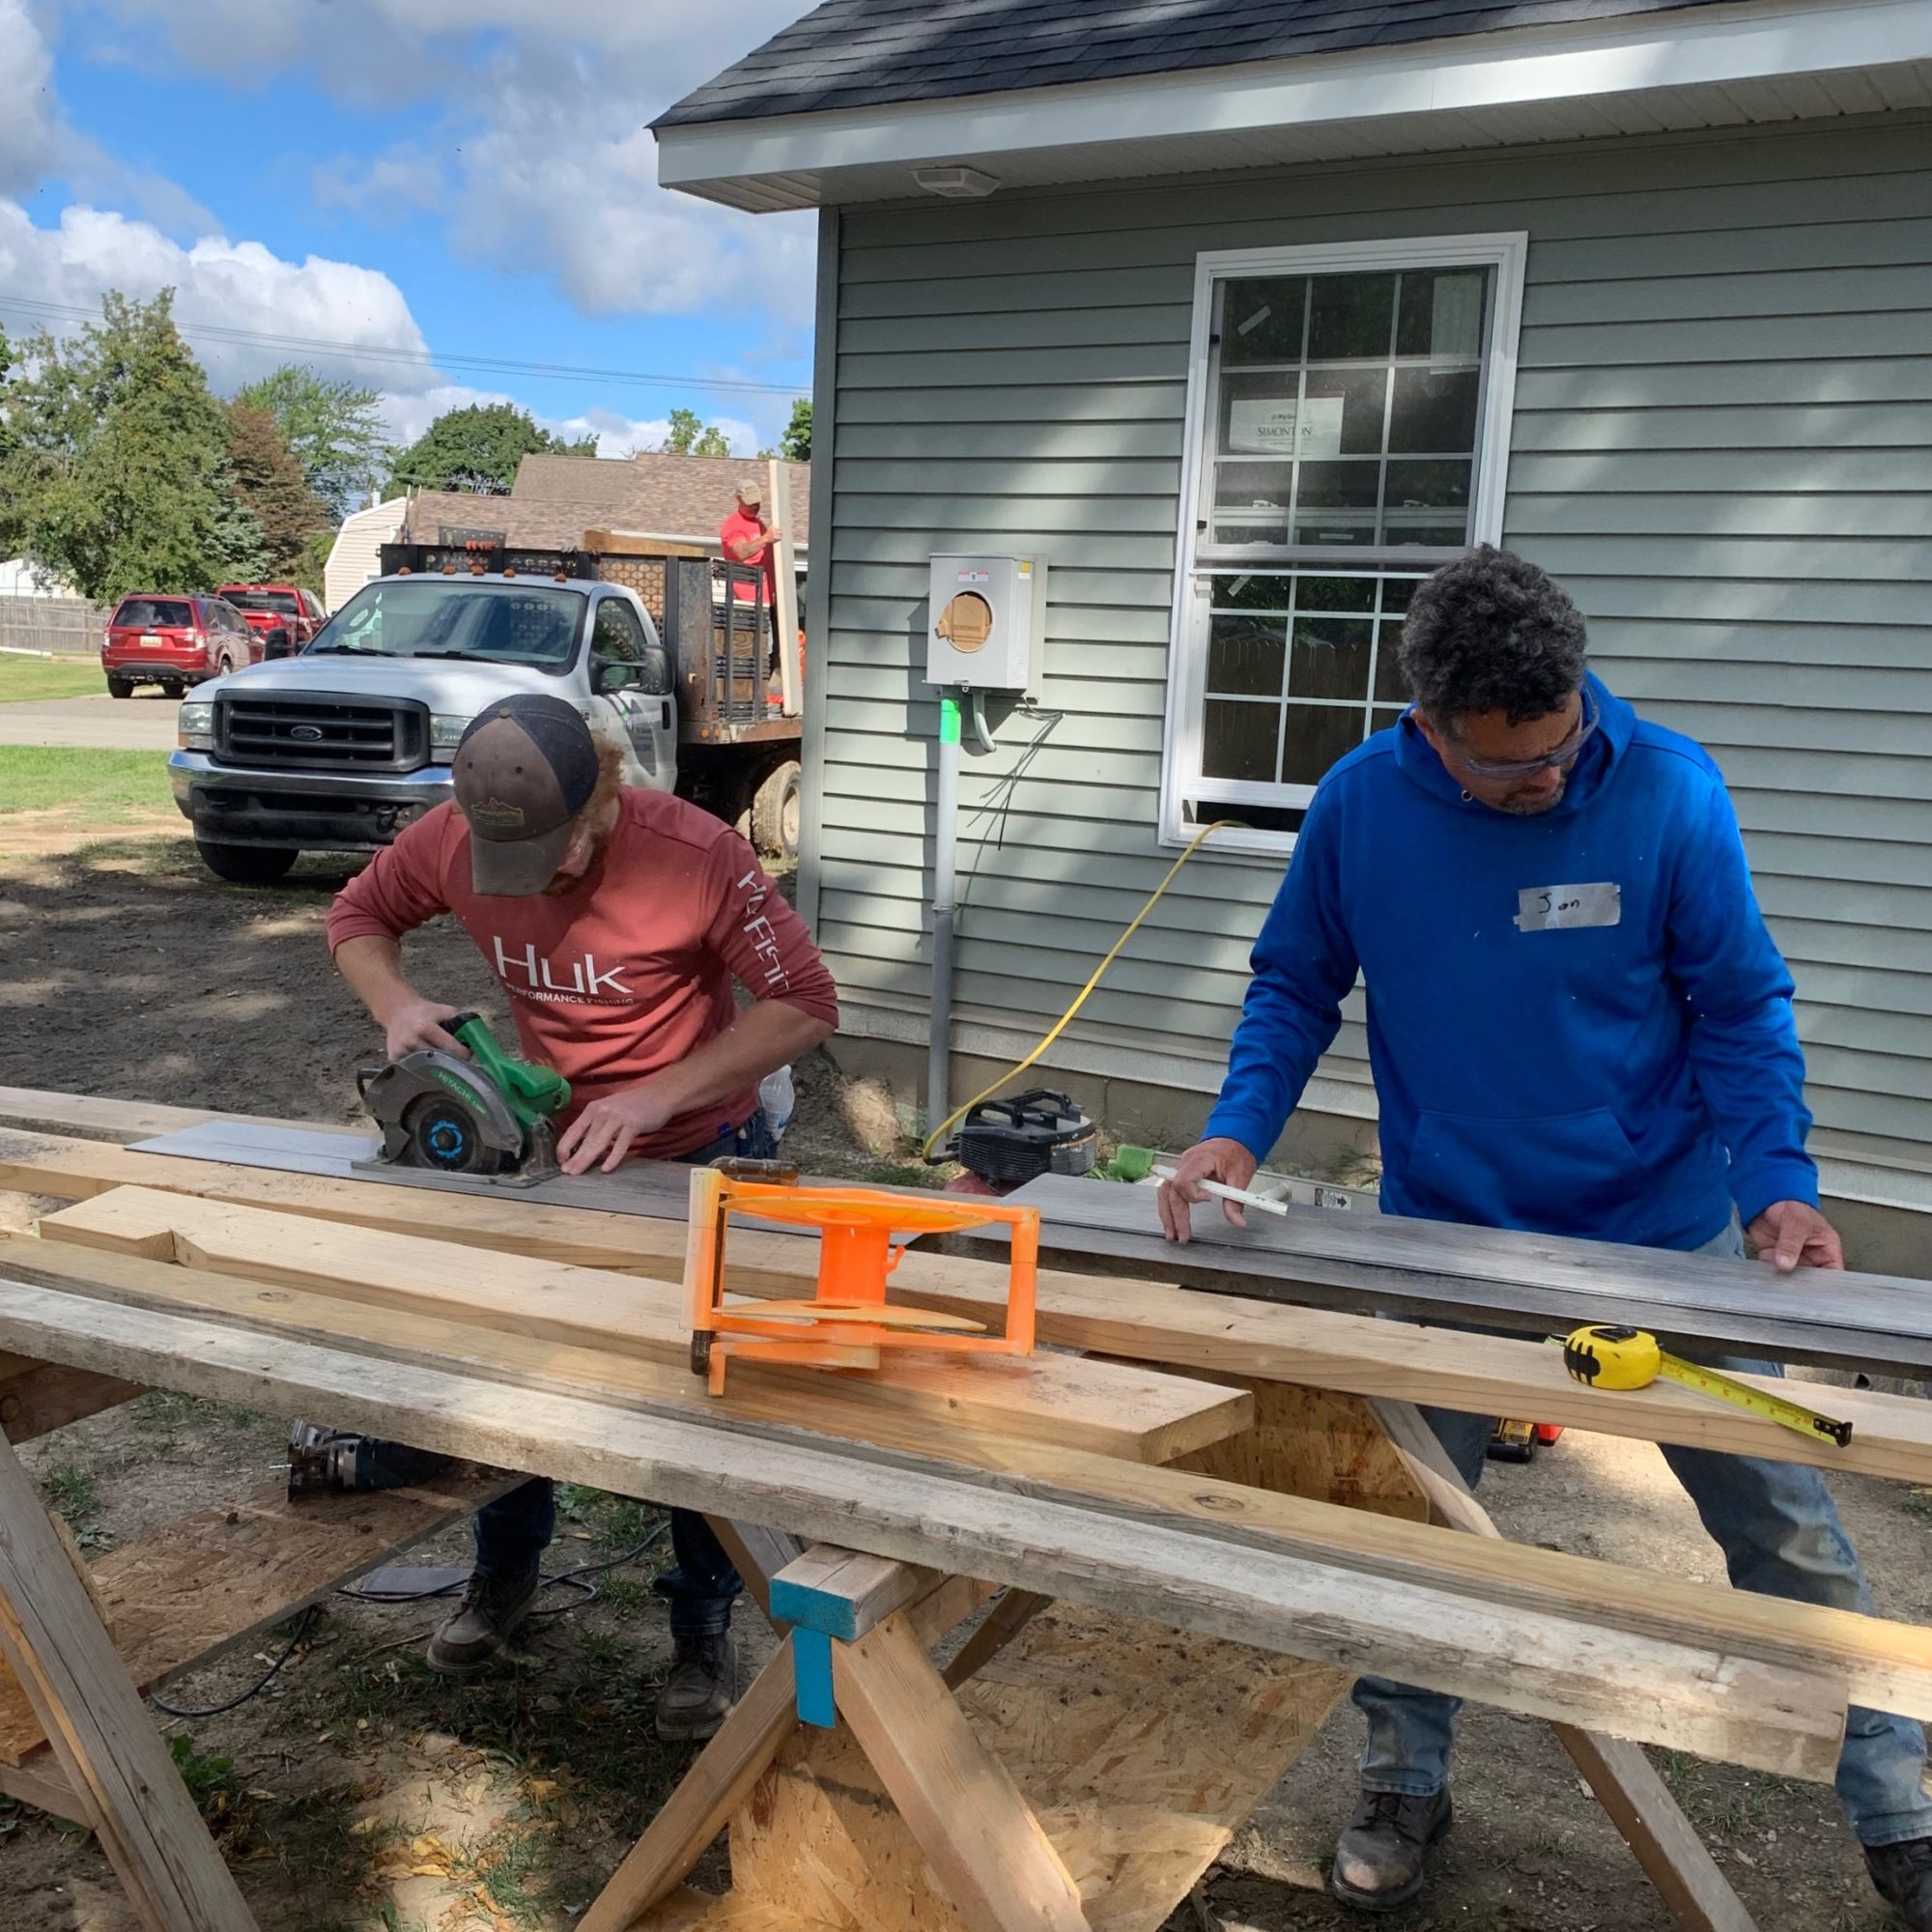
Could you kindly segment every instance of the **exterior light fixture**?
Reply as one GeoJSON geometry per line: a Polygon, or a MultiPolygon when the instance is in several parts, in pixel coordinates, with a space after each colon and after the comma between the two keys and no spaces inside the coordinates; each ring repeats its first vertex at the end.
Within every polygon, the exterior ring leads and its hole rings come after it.
{"type": "Polygon", "coordinates": [[[955,199],[976,199],[991,195],[1000,185],[998,179],[974,168],[961,165],[916,167],[912,175],[919,187],[937,196],[955,199]]]}

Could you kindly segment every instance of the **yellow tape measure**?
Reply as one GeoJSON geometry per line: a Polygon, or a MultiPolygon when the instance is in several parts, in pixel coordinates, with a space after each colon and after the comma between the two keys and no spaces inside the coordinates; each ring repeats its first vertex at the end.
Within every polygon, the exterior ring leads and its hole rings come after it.
{"type": "Polygon", "coordinates": [[[1652,1335],[1627,1326],[1592,1325],[1576,1329],[1562,1342],[1564,1365],[1573,1378],[1589,1386],[1619,1391],[1639,1389],[1662,1378],[1761,1415],[1809,1437],[1825,1437],[1843,1447],[1851,1440],[1853,1425],[1807,1409],[1800,1404],[1664,1352],[1652,1335]]]}

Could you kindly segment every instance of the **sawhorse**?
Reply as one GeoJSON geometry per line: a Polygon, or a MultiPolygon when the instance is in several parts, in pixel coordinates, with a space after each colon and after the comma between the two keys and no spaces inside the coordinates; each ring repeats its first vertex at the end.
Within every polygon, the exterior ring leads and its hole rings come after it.
{"type": "MultiPolygon", "coordinates": [[[[781,1646],[583,1918],[582,1932],[1155,1932],[1190,1891],[1348,1690],[1348,1673],[878,1559],[715,1522],[754,1597],[783,1634],[781,1646]],[[720,1897],[684,1884],[721,1831],[728,1831],[732,1888],[720,1897]],[[944,1663],[932,1652],[967,1616],[996,1595],[982,1620],[944,1663]]],[[[1256,1382],[1257,1426],[1186,1461],[1203,1472],[1495,1535],[1411,1407],[1256,1382]]],[[[1752,1922],[1637,1747],[1558,1726],[1563,1742],[1686,1932],[1752,1932],[1752,1922]]]]}

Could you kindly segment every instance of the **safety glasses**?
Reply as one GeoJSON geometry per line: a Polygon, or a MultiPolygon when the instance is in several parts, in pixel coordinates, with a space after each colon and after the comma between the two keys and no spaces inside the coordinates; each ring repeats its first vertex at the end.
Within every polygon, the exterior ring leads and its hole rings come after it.
{"type": "Polygon", "coordinates": [[[1506,781],[1530,778],[1550,769],[1565,767],[1573,762],[1599,726],[1601,713],[1586,685],[1582,690],[1581,717],[1577,727],[1563,743],[1550,753],[1534,759],[1516,761],[1485,761],[1469,756],[1457,746],[1457,758],[1468,774],[1487,780],[1506,781]]]}

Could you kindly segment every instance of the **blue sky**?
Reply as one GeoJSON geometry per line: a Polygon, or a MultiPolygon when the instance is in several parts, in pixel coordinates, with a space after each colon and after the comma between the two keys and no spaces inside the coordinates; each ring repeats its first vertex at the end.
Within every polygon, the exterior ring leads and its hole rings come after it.
{"type": "Polygon", "coordinates": [[[660,190],[647,121],[665,105],[808,9],[805,0],[0,0],[0,323],[15,335],[44,324],[65,332],[112,287],[144,297],[172,284],[185,332],[224,392],[287,359],[375,386],[397,438],[413,437],[441,407],[507,396],[556,427],[597,431],[605,454],[653,444],[679,404],[727,427],[740,450],[773,440],[810,379],[813,235],[810,216],[751,217],[660,190]],[[588,377],[473,367],[464,358],[612,371],[588,377]]]}

